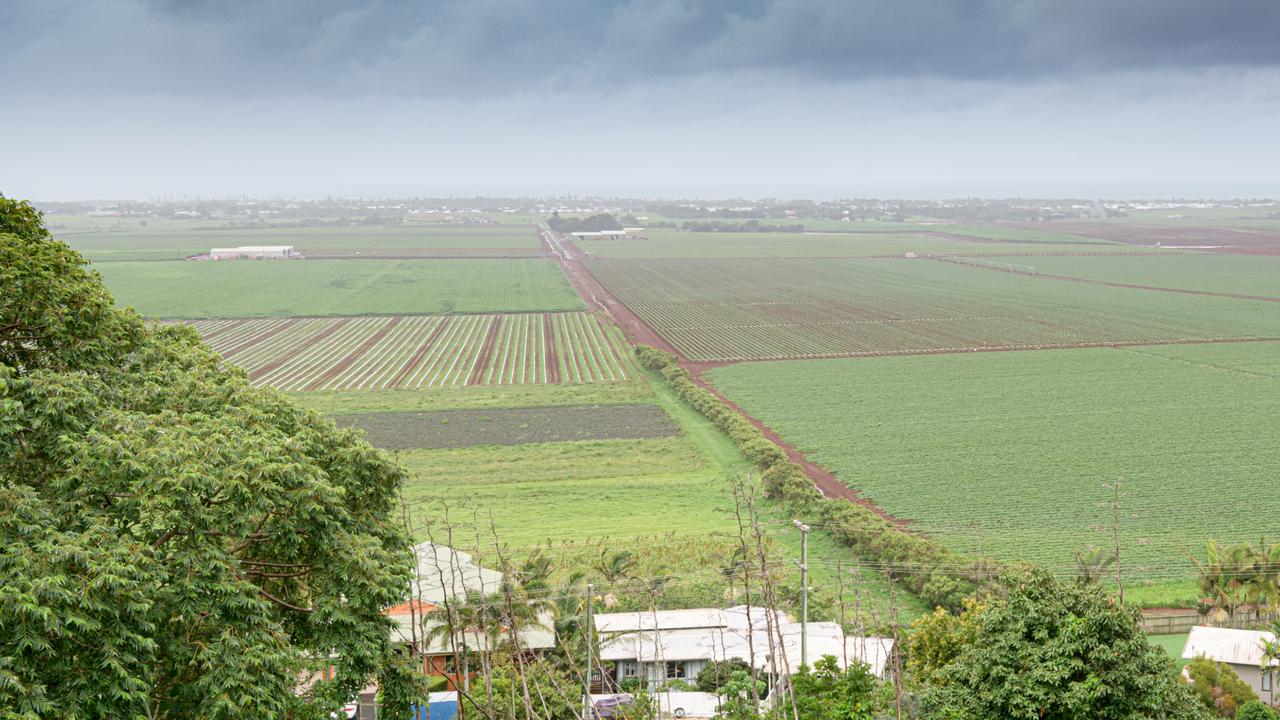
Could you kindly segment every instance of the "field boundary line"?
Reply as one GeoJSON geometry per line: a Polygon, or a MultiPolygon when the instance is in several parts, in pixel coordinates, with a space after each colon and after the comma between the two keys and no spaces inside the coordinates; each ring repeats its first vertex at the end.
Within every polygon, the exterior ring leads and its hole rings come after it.
{"type": "Polygon", "coordinates": [[[980,352],[1016,352],[1104,348],[1122,348],[1152,346],[1278,342],[1280,337],[1246,337],[1184,338],[1104,341],[1052,344],[1032,344],[974,347],[934,348],[899,350],[883,350],[828,353],[761,356],[738,356],[703,358],[689,358],[679,355],[684,363],[701,366],[756,362],[795,361],[809,360],[954,354],[964,354],[980,352]]]}
{"type": "Polygon", "coordinates": [[[1135,289],[1234,299],[1274,302],[1280,302],[1280,297],[1189,289],[1185,288],[1174,288],[1128,283],[1122,283],[1047,273],[1031,272],[1009,268],[994,267],[963,262],[961,255],[954,258],[944,256],[928,255],[926,259],[972,268],[1003,272],[1030,277],[1053,280],[1074,282],[1127,289],[1135,289]]]}

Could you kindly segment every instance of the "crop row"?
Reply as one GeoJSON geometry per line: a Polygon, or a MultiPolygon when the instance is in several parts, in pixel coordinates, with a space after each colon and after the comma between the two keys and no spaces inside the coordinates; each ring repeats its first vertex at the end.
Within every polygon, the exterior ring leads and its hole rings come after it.
{"type": "Polygon", "coordinates": [[[576,384],[625,380],[630,376],[630,364],[616,332],[610,333],[595,316],[585,313],[521,313],[496,315],[400,316],[370,318],[292,318],[211,320],[190,322],[216,352],[245,369],[254,383],[288,391],[331,390],[363,390],[474,385],[504,385],[554,383],[576,384]]]}
{"type": "Polygon", "coordinates": [[[925,260],[737,259],[629,260],[590,260],[589,269],[608,290],[687,358],[704,361],[902,354],[1280,337],[1280,305],[1125,288],[1091,286],[953,265],[925,260]]]}

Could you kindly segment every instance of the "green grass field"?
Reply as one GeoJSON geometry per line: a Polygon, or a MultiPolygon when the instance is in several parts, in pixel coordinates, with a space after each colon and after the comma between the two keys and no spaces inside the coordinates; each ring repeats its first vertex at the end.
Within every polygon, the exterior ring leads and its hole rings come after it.
{"type": "Polygon", "coordinates": [[[941,225],[919,232],[820,232],[800,234],[792,233],[699,233],[660,229],[646,231],[644,239],[574,241],[580,250],[595,256],[617,258],[657,258],[804,257],[840,257],[901,256],[909,252],[920,254],[947,254],[1083,252],[1139,252],[1144,249],[1092,240],[1077,239],[1091,244],[1061,244],[1035,239],[1024,242],[972,242],[930,235],[926,232],[950,232],[950,226],[941,225]]]}
{"type": "Polygon", "coordinates": [[[1045,257],[1001,258],[1010,262],[1034,266],[1038,272],[1110,282],[1212,292],[1256,295],[1280,298],[1280,256],[1249,256],[1211,253],[1156,254],[1146,257],[1045,257]]]}
{"type": "Polygon", "coordinates": [[[580,310],[585,307],[555,264],[548,260],[457,259],[453,260],[326,260],[188,262],[117,262],[94,265],[120,305],[132,305],[145,316],[160,318],[265,317],[328,315],[474,313],[478,312],[580,310]]]}
{"type": "Polygon", "coordinates": [[[177,260],[218,247],[232,247],[244,245],[293,245],[302,254],[331,254],[357,251],[391,253],[414,251],[435,252],[451,250],[461,253],[508,250],[523,254],[537,252],[541,242],[531,225],[423,225],[304,227],[260,227],[240,229],[221,228],[207,221],[149,221],[146,227],[131,224],[82,225],[67,223],[54,229],[55,238],[66,242],[95,262],[138,260],[177,260]]]}
{"type": "MultiPolygon", "coordinates": [[[[654,439],[581,441],[394,452],[411,476],[404,492],[421,527],[430,521],[438,533],[446,505],[461,537],[455,542],[468,548],[492,544],[493,531],[518,554],[549,543],[561,564],[589,563],[603,550],[631,550],[640,559],[637,574],[675,576],[663,601],[669,608],[723,603],[724,582],[719,571],[738,542],[729,486],[730,477],[748,474],[750,467],[729,439],[649,374],[633,381],[596,386],[462,387],[419,392],[406,391],[294,393],[290,396],[307,406],[330,414],[435,410],[447,408],[494,408],[618,402],[658,404],[680,427],[680,436],[654,439]]],[[[813,584],[816,589],[814,616],[834,617],[837,564],[842,563],[848,616],[879,627],[889,624],[897,607],[898,617],[906,623],[926,610],[912,595],[890,591],[883,577],[871,570],[858,570],[850,555],[820,528],[811,535],[810,546],[813,584]]],[[[799,556],[799,534],[771,503],[762,500],[766,534],[781,581],[795,585],[791,559],[799,556]]]]}
{"type": "Polygon", "coordinates": [[[1182,634],[1162,635],[1154,635],[1148,636],[1148,640],[1154,645],[1164,650],[1175,663],[1177,667],[1181,668],[1188,664],[1190,660],[1184,660],[1182,656],[1189,633],[1182,634]]]}
{"type": "Polygon", "coordinates": [[[1194,574],[1184,551],[1201,551],[1206,540],[1249,541],[1274,534],[1280,499],[1274,484],[1280,468],[1280,447],[1275,442],[1275,419],[1280,416],[1280,342],[738,364],[713,370],[707,376],[732,399],[889,512],[963,551],[1039,562],[1065,574],[1073,570],[1073,552],[1088,545],[1107,546],[1110,529],[1108,484],[1122,478],[1120,526],[1126,574],[1135,581],[1175,582],[1194,574]]]}

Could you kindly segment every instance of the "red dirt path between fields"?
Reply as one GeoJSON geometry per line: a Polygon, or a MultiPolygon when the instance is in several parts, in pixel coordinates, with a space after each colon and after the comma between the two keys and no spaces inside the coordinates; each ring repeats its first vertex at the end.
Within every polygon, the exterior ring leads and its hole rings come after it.
{"type": "Polygon", "coordinates": [[[250,379],[255,380],[276,369],[295,357],[300,352],[332,335],[354,319],[349,317],[338,321],[321,332],[313,336],[280,358],[250,373],[250,379]]]}
{"type": "Polygon", "coordinates": [[[478,385],[483,377],[483,373],[491,361],[492,348],[503,316],[499,314],[491,323],[482,346],[474,368],[465,383],[467,385],[478,385]]]}
{"type": "Polygon", "coordinates": [[[587,304],[602,310],[611,317],[631,343],[649,345],[676,355],[681,365],[687,369],[695,383],[713,393],[755,427],[787,454],[788,458],[800,466],[823,495],[829,498],[840,498],[856,503],[873,511],[888,521],[903,528],[907,525],[907,521],[894,517],[843,483],[830,472],[807,459],[802,451],[785,441],[774,431],[759,420],[746,413],[700,375],[704,370],[730,363],[689,362],[601,284],[584,265],[581,252],[570,241],[562,241],[563,254],[557,253],[551,246],[547,237],[543,234],[543,241],[550,255],[559,262],[574,289],[587,304]]]}
{"type": "Polygon", "coordinates": [[[298,318],[291,318],[265,333],[260,334],[246,340],[221,353],[225,358],[229,358],[235,354],[249,347],[253,346],[290,328],[298,322],[298,318]]]}
{"type": "Polygon", "coordinates": [[[432,347],[436,339],[450,322],[450,318],[446,316],[427,337],[409,360],[386,386],[396,387],[413,371],[424,356],[432,347]]]}
{"type": "Polygon", "coordinates": [[[352,365],[365,353],[380,341],[397,325],[402,321],[403,317],[397,315],[388,323],[374,333],[356,348],[349,353],[338,363],[332,367],[311,383],[304,389],[309,391],[318,389],[326,383],[336,377],[352,365]]]}

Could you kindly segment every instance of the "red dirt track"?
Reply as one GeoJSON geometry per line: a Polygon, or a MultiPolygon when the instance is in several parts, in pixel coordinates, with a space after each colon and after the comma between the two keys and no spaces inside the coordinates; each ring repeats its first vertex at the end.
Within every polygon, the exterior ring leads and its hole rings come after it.
{"type": "MultiPolygon", "coordinates": [[[[598,282],[581,261],[582,254],[570,241],[562,241],[563,255],[557,252],[546,235],[542,234],[544,244],[549,254],[559,262],[574,289],[588,305],[605,311],[622,330],[630,343],[648,345],[671,353],[679,358],[679,353],[598,282]]],[[[801,451],[783,440],[777,433],[757,419],[749,415],[701,377],[701,373],[710,368],[723,366],[731,363],[689,362],[681,358],[679,363],[687,369],[696,383],[714,394],[756,427],[772,442],[779,446],[791,460],[801,466],[825,497],[846,499],[869,509],[896,525],[905,526],[905,521],[894,517],[864,498],[825,469],[809,461],[801,451]]]]}
{"type": "Polygon", "coordinates": [[[470,375],[467,380],[465,385],[475,385],[480,384],[484,370],[489,364],[493,346],[503,315],[497,315],[490,324],[481,348],[479,355],[470,375]]]}

